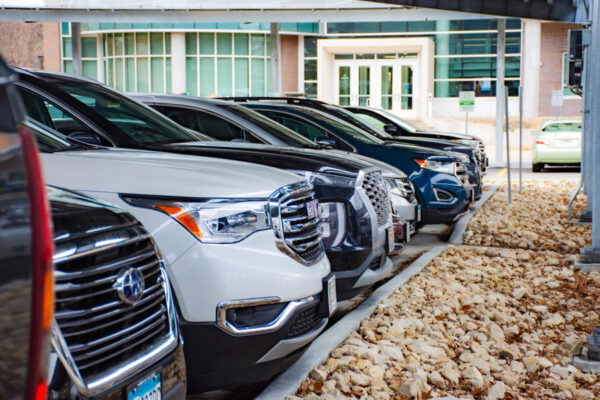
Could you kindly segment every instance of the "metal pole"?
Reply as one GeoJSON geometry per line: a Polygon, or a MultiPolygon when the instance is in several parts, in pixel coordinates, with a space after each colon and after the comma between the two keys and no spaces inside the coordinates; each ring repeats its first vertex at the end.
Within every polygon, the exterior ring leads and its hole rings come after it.
{"type": "Polygon", "coordinates": [[[496,90],[496,149],[495,162],[499,165],[501,165],[503,161],[503,128],[502,119],[504,114],[503,109],[504,102],[503,99],[504,91],[505,59],[505,33],[506,23],[505,19],[497,19],[497,49],[496,90]]]}
{"type": "MultiPolygon", "coordinates": [[[[592,241],[591,246],[585,247],[582,253],[581,260],[584,263],[600,263],[600,201],[598,201],[600,194],[600,172],[597,167],[598,165],[598,157],[593,157],[589,160],[591,167],[589,171],[590,175],[588,191],[592,193],[593,200],[592,211],[592,241]]],[[[589,79],[590,85],[586,91],[586,99],[589,94],[589,119],[591,124],[591,128],[595,131],[592,135],[592,155],[596,155],[600,153],[600,135],[597,131],[600,126],[600,99],[598,95],[600,88],[600,79],[589,79]]],[[[590,52],[589,59],[591,68],[597,67],[600,63],[600,0],[593,0],[592,32],[591,43],[589,48],[590,52]]]]}
{"type": "Polygon", "coordinates": [[[74,75],[81,76],[83,75],[82,67],[81,50],[81,28],[80,23],[76,22],[71,22],[71,33],[72,67],[72,71],[74,75]]]}
{"type": "Polygon", "coordinates": [[[593,157],[592,144],[592,126],[590,108],[592,93],[589,89],[592,84],[591,63],[591,53],[590,42],[584,49],[583,93],[582,130],[583,137],[582,164],[583,185],[587,200],[586,210],[582,214],[579,219],[583,222],[591,222],[593,205],[594,200],[591,181],[593,157]]]}
{"type": "Polygon", "coordinates": [[[523,86],[519,86],[519,194],[522,190],[522,157],[523,149],[522,151],[523,133],[523,86]]]}
{"type": "Polygon", "coordinates": [[[279,23],[270,23],[270,33],[271,69],[271,88],[270,92],[277,96],[282,96],[281,81],[281,50],[279,28],[279,23]]]}
{"type": "Polygon", "coordinates": [[[469,113],[470,112],[466,111],[466,121],[465,134],[469,135],[468,134],[469,128],[468,130],[469,122],[469,113]]]}
{"type": "Polygon", "coordinates": [[[504,97],[505,103],[504,103],[506,123],[506,138],[507,160],[507,169],[508,191],[508,204],[512,203],[511,175],[510,156],[509,123],[508,97],[508,87],[504,85],[504,97]]]}

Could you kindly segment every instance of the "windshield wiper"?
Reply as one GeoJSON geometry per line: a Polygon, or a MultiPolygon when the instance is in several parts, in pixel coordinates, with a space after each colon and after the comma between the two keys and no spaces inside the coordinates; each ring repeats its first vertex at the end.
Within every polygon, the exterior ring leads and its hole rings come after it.
{"type": "Polygon", "coordinates": [[[55,148],[47,150],[50,153],[62,152],[71,151],[92,150],[93,148],[87,146],[76,144],[72,144],[72,145],[59,148],[55,148]]]}

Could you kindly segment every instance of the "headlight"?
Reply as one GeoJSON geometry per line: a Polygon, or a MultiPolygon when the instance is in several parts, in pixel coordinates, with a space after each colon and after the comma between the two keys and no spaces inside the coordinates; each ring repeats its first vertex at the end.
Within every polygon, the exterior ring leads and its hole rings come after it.
{"type": "Polygon", "coordinates": [[[455,140],[452,140],[456,143],[459,143],[463,144],[468,145],[473,148],[477,148],[478,147],[478,143],[476,140],[468,139],[459,139],[455,140]]]}
{"type": "Polygon", "coordinates": [[[313,184],[330,185],[336,186],[353,187],[356,185],[356,178],[346,177],[327,173],[323,173],[300,170],[291,170],[289,171],[304,177],[308,180],[313,184]]]}
{"type": "Polygon", "coordinates": [[[233,200],[218,200],[203,202],[190,202],[153,199],[124,197],[125,201],[134,206],[154,209],[168,215],[179,223],[199,240],[208,243],[232,243],[241,241],[257,231],[269,229],[271,226],[267,211],[267,203],[263,201],[233,200]]]}
{"type": "Polygon", "coordinates": [[[464,164],[469,164],[471,163],[471,159],[467,154],[461,153],[455,153],[452,155],[456,157],[464,164]]]}
{"type": "Polygon", "coordinates": [[[423,168],[432,170],[451,174],[455,174],[455,163],[453,162],[442,161],[422,159],[413,159],[417,164],[423,168]]]}
{"type": "Polygon", "coordinates": [[[338,202],[327,202],[323,203],[319,203],[319,208],[322,227],[322,234],[323,244],[325,248],[330,248],[339,246],[342,242],[346,234],[346,213],[345,204],[338,202]]]}

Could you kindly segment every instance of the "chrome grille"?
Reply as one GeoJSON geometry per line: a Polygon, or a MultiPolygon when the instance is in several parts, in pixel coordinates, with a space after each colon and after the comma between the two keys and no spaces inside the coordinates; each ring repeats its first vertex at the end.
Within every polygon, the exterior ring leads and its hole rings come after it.
{"type": "Polygon", "coordinates": [[[270,212],[274,230],[278,243],[279,248],[305,264],[313,264],[324,256],[324,249],[321,238],[321,226],[318,214],[318,206],[313,188],[310,184],[303,182],[281,188],[270,197],[270,212]]]}
{"type": "Polygon", "coordinates": [[[416,198],[414,187],[412,183],[407,179],[409,178],[400,178],[407,196],[407,199],[411,202],[415,200],[416,198]]]}
{"type": "Polygon", "coordinates": [[[147,358],[159,348],[173,347],[176,342],[176,329],[172,313],[172,301],[164,268],[158,257],[154,244],[150,236],[138,222],[129,217],[123,224],[55,240],[55,318],[60,338],[59,342],[65,345],[65,349],[58,349],[76,371],[69,371],[81,380],[81,384],[89,390],[91,381],[97,382],[118,370],[122,371],[141,358],[147,358]],[[114,285],[119,273],[134,267],[142,274],[145,286],[142,297],[136,303],[128,304],[120,299],[114,285]]]}
{"type": "Polygon", "coordinates": [[[308,332],[315,328],[321,321],[322,319],[319,314],[320,303],[318,303],[311,307],[300,312],[294,321],[289,331],[286,335],[286,339],[287,338],[298,336],[308,332]]]}
{"type": "Polygon", "coordinates": [[[364,175],[361,186],[365,192],[376,212],[379,225],[385,225],[389,223],[390,209],[390,203],[388,191],[380,171],[372,171],[374,172],[369,172],[364,175]]]}

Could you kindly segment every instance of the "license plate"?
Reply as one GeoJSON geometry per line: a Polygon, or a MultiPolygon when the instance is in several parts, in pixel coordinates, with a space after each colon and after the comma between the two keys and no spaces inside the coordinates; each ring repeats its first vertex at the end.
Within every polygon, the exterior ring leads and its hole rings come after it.
{"type": "Polygon", "coordinates": [[[387,239],[388,245],[388,252],[392,252],[395,248],[395,235],[394,228],[390,228],[389,230],[388,228],[388,241],[387,239]]]}
{"type": "Polygon", "coordinates": [[[576,147],[578,144],[578,140],[556,140],[556,144],[555,142],[556,147],[576,147]]]}
{"type": "Polygon", "coordinates": [[[407,243],[410,241],[411,235],[411,225],[410,223],[406,223],[405,226],[405,239],[407,243]]]}
{"type": "Polygon", "coordinates": [[[316,218],[318,214],[318,200],[314,200],[309,202],[306,205],[308,218],[311,219],[316,218]]]}
{"type": "Polygon", "coordinates": [[[472,188],[471,193],[471,202],[474,202],[475,200],[475,188],[472,188]]]}
{"type": "Polygon", "coordinates": [[[422,218],[421,213],[422,215],[421,210],[421,206],[420,203],[417,207],[417,222],[420,222],[422,218]]]}
{"type": "Polygon", "coordinates": [[[335,274],[328,279],[327,283],[328,305],[329,315],[333,314],[337,308],[337,300],[336,283],[335,274]]]}
{"type": "Polygon", "coordinates": [[[155,373],[138,383],[135,387],[128,389],[127,394],[127,400],[162,400],[161,383],[161,373],[155,373]]]}

